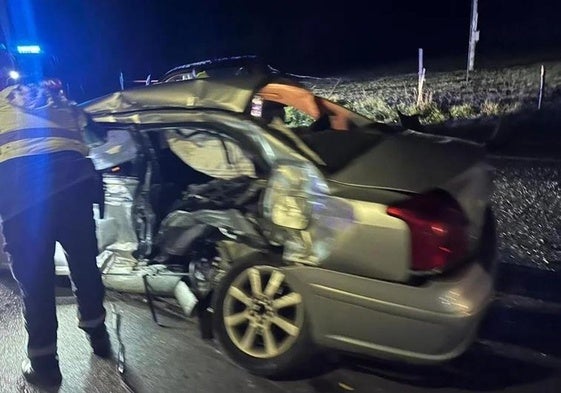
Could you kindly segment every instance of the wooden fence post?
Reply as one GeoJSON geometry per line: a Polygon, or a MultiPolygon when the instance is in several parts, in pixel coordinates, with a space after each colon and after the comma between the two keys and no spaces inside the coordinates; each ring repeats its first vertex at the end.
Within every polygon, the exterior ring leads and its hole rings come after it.
{"type": "Polygon", "coordinates": [[[419,47],[418,58],[418,83],[417,94],[417,106],[418,106],[422,103],[423,97],[423,89],[425,77],[426,70],[424,67],[424,61],[423,56],[424,58],[423,49],[419,47]]]}
{"type": "Polygon", "coordinates": [[[545,76],[546,74],[544,65],[542,65],[540,71],[540,85],[538,103],[538,110],[540,110],[542,105],[543,95],[545,84],[545,76]]]}

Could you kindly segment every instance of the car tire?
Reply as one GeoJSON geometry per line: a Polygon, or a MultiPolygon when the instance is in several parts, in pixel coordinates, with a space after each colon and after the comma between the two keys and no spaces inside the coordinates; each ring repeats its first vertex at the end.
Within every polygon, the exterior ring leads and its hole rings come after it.
{"type": "Polygon", "coordinates": [[[213,310],[214,308],[213,324],[215,334],[226,354],[239,365],[253,374],[271,378],[282,378],[295,375],[304,370],[309,371],[309,362],[317,353],[311,339],[303,298],[288,281],[280,268],[281,264],[265,254],[253,254],[236,262],[224,277],[214,295],[213,310]]]}

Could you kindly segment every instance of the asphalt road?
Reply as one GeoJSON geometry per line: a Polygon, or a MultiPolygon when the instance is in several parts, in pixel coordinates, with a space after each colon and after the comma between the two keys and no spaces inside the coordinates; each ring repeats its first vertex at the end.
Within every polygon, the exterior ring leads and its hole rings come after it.
{"type": "MultiPolygon", "coordinates": [[[[309,371],[294,380],[272,381],[253,376],[229,361],[214,342],[201,339],[195,322],[176,317],[161,310],[159,315],[165,327],[161,327],[153,322],[149,309],[142,299],[110,293],[107,304],[110,316],[108,320],[115,347],[117,342],[111,318],[113,306],[122,317],[122,338],[126,351],[126,375],[135,392],[198,392],[213,393],[226,392],[293,393],[378,392],[532,392],[555,393],[561,391],[561,370],[538,356],[523,353],[519,356],[504,355],[500,346],[477,344],[462,357],[445,366],[436,368],[422,368],[380,364],[373,361],[346,357],[335,358],[321,367],[312,365],[309,371]]],[[[64,380],[59,393],[107,393],[130,392],[123,386],[114,360],[100,360],[91,354],[85,337],[76,327],[76,306],[68,290],[60,289],[58,299],[59,333],[59,354],[64,380]]],[[[24,355],[25,337],[21,318],[18,292],[9,274],[0,274],[0,393],[37,392],[22,380],[19,366],[24,355]]],[[[501,320],[509,320],[508,315],[494,310],[501,320]]]]}

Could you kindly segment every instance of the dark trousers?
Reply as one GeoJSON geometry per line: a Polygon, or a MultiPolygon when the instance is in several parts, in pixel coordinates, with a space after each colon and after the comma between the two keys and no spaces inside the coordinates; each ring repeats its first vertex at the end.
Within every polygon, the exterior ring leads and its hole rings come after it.
{"type": "Polygon", "coordinates": [[[6,242],[6,250],[10,253],[12,260],[12,272],[21,289],[23,299],[25,326],[28,333],[28,354],[30,358],[56,354],[57,330],[58,325],[56,316],[54,255],[56,241],[60,242],[66,252],[78,308],[79,326],[87,332],[96,327],[103,325],[105,317],[104,301],[104,289],[96,262],[98,252],[93,211],[92,185],[90,180],[84,180],[68,187],[27,209],[3,223],[3,229],[6,242]]]}

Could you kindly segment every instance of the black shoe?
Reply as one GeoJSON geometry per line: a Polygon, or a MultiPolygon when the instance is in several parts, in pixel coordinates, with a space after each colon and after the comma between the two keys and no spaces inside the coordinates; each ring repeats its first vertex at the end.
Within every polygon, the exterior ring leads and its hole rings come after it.
{"type": "Polygon", "coordinates": [[[47,388],[60,386],[62,382],[62,375],[56,357],[50,356],[35,358],[33,360],[27,359],[22,362],[22,372],[25,379],[31,384],[41,387],[47,388]]]}
{"type": "Polygon", "coordinates": [[[107,358],[111,357],[112,353],[112,348],[110,338],[105,326],[105,325],[100,326],[100,327],[93,329],[89,335],[90,344],[93,350],[94,354],[98,356],[103,358],[107,358]]]}

